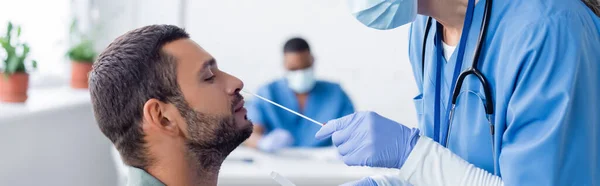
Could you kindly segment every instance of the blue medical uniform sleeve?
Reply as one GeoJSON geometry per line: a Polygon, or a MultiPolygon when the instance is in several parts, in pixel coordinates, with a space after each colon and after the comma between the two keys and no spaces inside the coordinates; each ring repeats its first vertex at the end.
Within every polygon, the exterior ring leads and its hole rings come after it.
{"type": "Polygon", "coordinates": [[[409,44],[408,51],[410,55],[409,58],[414,76],[420,95],[423,91],[423,85],[424,79],[422,63],[422,50],[423,44],[422,44],[427,17],[427,16],[418,15],[415,21],[411,24],[409,34],[409,39],[408,37],[409,44]]]}
{"type": "Polygon", "coordinates": [[[514,90],[508,101],[507,113],[496,113],[506,115],[506,127],[501,139],[501,149],[499,157],[499,166],[502,179],[506,185],[592,185],[597,184],[600,166],[598,159],[600,143],[598,121],[600,112],[598,95],[600,87],[598,56],[600,50],[598,32],[590,32],[580,15],[562,12],[536,23],[528,25],[522,30],[515,29],[513,38],[501,44],[505,51],[500,51],[504,56],[509,55],[507,63],[514,63],[518,64],[515,68],[517,75],[512,84],[514,90]]]}
{"type": "MultiPolygon", "coordinates": [[[[250,102],[248,109],[247,117],[251,120],[254,125],[257,125],[262,126],[268,129],[269,128],[267,118],[264,113],[266,108],[265,102],[256,98],[250,102]]],[[[263,96],[263,98],[268,91],[267,87],[261,87],[257,93],[257,94],[263,96]]]]}

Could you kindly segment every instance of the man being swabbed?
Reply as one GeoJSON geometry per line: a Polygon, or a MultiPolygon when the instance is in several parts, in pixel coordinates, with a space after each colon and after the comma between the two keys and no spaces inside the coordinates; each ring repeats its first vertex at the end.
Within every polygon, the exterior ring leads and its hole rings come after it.
{"type": "Polygon", "coordinates": [[[189,37],[183,29],[169,25],[151,25],[128,32],[114,40],[99,57],[89,76],[90,90],[95,116],[100,129],[114,144],[128,168],[128,185],[136,186],[147,185],[217,185],[218,172],[222,163],[227,155],[252,134],[252,124],[246,117],[243,99],[239,92],[243,87],[242,81],[218,69],[216,60],[189,37]]]}

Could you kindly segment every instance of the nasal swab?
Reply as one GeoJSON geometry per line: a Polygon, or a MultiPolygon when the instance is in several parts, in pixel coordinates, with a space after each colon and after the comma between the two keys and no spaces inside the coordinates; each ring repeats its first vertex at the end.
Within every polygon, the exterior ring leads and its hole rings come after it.
{"type": "Polygon", "coordinates": [[[241,90],[241,92],[252,95],[267,102],[279,107],[285,110],[303,118],[312,122],[322,127],[323,125],[324,124],[320,123],[317,121],[299,113],[292,110],[274,102],[256,94],[248,92],[247,91],[241,90]]]}
{"type": "Polygon", "coordinates": [[[272,179],[279,183],[282,186],[297,186],[294,184],[289,180],[277,173],[278,172],[272,171],[270,175],[272,179]]]}

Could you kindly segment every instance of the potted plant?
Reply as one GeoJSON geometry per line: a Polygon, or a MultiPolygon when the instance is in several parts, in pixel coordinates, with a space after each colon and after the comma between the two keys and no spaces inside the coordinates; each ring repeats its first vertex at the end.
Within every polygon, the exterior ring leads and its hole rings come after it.
{"type": "Polygon", "coordinates": [[[28,56],[30,49],[28,45],[20,41],[21,27],[17,26],[16,30],[11,22],[9,22],[6,30],[7,30],[6,34],[0,38],[0,43],[3,49],[0,53],[0,59],[2,59],[2,67],[0,70],[0,101],[7,102],[25,102],[27,99],[27,94],[29,78],[27,71],[28,64],[33,68],[37,68],[37,62],[34,60],[28,60],[28,56]]]}
{"type": "Polygon", "coordinates": [[[94,49],[93,41],[86,36],[80,33],[77,28],[77,22],[75,19],[71,25],[71,40],[77,43],[68,50],[67,55],[71,61],[72,66],[71,77],[71,87],[76,88],[81,88],[85,89],[88,88],[88,74],[92,69],[92,65],[94,61],[97,54],[94,49]]]}

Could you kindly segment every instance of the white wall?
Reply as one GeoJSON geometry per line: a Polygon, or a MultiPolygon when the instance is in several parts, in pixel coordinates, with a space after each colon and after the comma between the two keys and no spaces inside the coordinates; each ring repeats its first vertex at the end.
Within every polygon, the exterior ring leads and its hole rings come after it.
{"type": "Polygon", "coordinates": [[[300,35],[308,40],[316,57],[316,70],[319,77],[340,83],[348,92],[359,110],[373,110],[404,124],[416,126],[415,110],[412,101],[417,91],[408,59],[408,25],[391,31],[379,31],[365,27],[350,15],[344,2],[339,0],[255,0],[251,1],[229,0],[194,0],[189,2],[186,26],[192,37],[196,41],[216,58],[221,69],[229,72],[241,78],[249,90],[255,91],[261,84],[282,76],[283,72],[282,61],[282,47],[287,38],[300,35]]]}
{"type": "MultiPolygon", "coordinates": [[[[389,31],[379,31],[365,27],[351,16],[343,0],[254,0],[250,1],[236,0],[186,0],[185,26],[191,37],[216,58],[221,69],[237,76],[244,81],[248,90],[256,91],[259,86],[283,75],[282,58],[282,45],[289,37],[298,36],[306,38],[309,42],[315,55],[317,75],[324,79],[341,83],[353,100],[358,110],[373,110],[409,126],[416,126],[416,116],[412,98],[418,94],[408,59],[408,25],[389,31]]],[[[108,30],[100,44],[105,46],[116,37],[131,29],[150,24],[171,24],[180,25],[180,1],[158,0],[107,0],[98,2],[101,16],[108,20],[108,30]],[[115,12],[120,15],[114,16],[115,12]]]]}
{"type": "MultiPolygon", "coordinates": [[[[53,186],[102,186],[115,185],[117,181],[117,175],[114,162],[109,155],[110,151],[110,141],[102,135],[94,121],[91,104],[84,103],[66,106],[36,113],[30,112],[27,117],[19,117],[0,120],[0,185],[38,186],[42,185],[53,186]]],[[[8,110],[13,106],[13,110],[32,108],[35,106],[5,105],[3,109],[8,110]]],[[[32,101],[41,101],[41,99],[49,99],[48,95],[44,96],[37,94],[32,101]]],[[[57,99],[62,99],[63,97],[52,95],[57,99]]]]}

